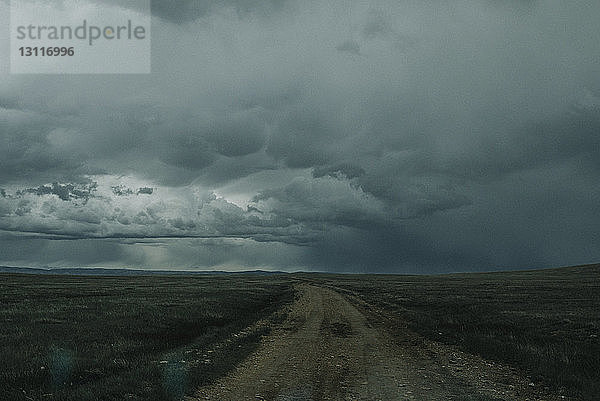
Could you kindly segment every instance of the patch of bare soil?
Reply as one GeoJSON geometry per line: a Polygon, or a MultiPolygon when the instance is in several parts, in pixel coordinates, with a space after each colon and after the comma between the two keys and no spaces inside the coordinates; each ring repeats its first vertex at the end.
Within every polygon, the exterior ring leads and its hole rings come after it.
{"type": "Polygon", "coordinates": [[[354,299],[350,301],[332,289],[305,284],[298,284],[299,297],[289,310],[288,317],[283,323],[273,327],[271,334],[263,338],[260,347],[228,376],[209,386],[200,388],[191,400],[217,400],[221,401],[262,400],[288,401],[299,400],[458,400],[481,401],[509,400],[552,401],[566,399],[536,385],[513,369],[460,351],[455,348],[427,340],[403,327],[395,327],[390,331],[384,314],[354,299]]]}

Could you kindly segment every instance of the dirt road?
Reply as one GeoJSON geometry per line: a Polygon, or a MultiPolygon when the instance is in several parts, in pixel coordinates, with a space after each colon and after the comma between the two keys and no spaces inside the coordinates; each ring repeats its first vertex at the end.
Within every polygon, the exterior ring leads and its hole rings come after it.
{"type": "Polygon", "coordinates": [[[232,373],[215,384],[198,390],[194,400],[272,400],[281,401],[304,400],[466,400],[474,401],[517,400],[566,400],[561,396],[552,394],[506,366],[485,361],[475,356],[463,353],[454,348],[426,340],[405,328],[387,329],[383,315],[354,299],[350,301],[339,293],[331,289],[305,284],[298,284],[298,300],[289,308],[287,321],[274,327],[270,335],[263,339],[257,351],[236,368],[232,373]]]}

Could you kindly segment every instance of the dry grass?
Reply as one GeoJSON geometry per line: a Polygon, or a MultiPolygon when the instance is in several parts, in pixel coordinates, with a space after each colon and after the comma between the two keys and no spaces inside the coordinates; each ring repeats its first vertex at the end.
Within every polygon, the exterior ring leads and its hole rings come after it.
{"type": "Polygon", "coordinates": [[[208,383],[228,371],[253,350],[263,332],[258,331],[234,335],[257,320],[268,316],[293,298],[291,286],[275,277],[241,276],[165,277],[94,277],[1,275],[0,284],[0,400],[162,400],[177,399],[197,386],[208,383]]]}

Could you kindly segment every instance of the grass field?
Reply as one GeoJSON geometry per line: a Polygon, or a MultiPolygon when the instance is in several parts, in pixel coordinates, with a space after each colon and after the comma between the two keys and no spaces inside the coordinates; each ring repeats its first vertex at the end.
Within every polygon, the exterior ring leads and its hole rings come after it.
{"type": "Polygon", "coordinates": [[[581,267],[520,272],[445,275],[441,276],[323,276],[318,280],[343,292],[357,295],[369,303],[379,306],[408,322],[412,330],[434,340],[457,345],[466,351],[480,355],[488,359],[502,361],[526,371],[536,381],[540,380],[551,388],[588,400],[599,400],[600,393],[600,265],[581,267]]]}
{"type": "Polygon", "coordinates": [[[208,383],[226,372],[253,350],[263,332],[258,330],[236,335],[245,327],[262,318],[279,318],[274,313],[285,303],[293,299],[292,286],[276,277],[242,276],[162,277],[91,277],[12,275],[2,274],[0,280],[0,400],[161,400],[180,399],[182,395],[200,385],[208,383]]]}
{"type": "MultiPolygon", "coordinates": [[[[424,276],[301,274],[264,276],[252,275],[109,277],[48,276],[0,274],[0,400],[175,400],[224,375],[254,350],[261,336],[268,333],[268,325],[248,331],[239,332],[262,318],[276,323],[284,318],[279,308],[294,300],[294,282],[303,281],[332,288],[342,294],[354,295],[384,310],[399,327],[407,321],[413,331],[440,342],[459,346],[466,351],[522,369],[535,381],[560,392],[586,400],[597,400],[600,391],[600,265],[540,271],[424,276]]],[[[346,327],[322,324],[321,328],[343,337],[346,327]]]]}

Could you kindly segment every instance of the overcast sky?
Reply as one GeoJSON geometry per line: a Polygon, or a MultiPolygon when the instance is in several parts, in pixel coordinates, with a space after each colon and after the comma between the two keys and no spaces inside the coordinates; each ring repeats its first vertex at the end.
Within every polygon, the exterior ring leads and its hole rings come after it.
{"type": "MultiPolygon", "coordinates": [[[[600,250],[600,2],[551,0],[356,1],[158,0],[153,3],[152,36],[152,75],[8,75],[6,41],[1,43],[0,90],[0,264],[16,266],[103,266],[162,268],[314,270],[372,272],[440,272],[542,267],[599,262],[600,250]]],[[[0,0],[1,23],[7,28],[7,0],[0,0]]]]}

